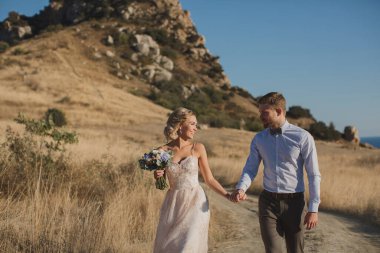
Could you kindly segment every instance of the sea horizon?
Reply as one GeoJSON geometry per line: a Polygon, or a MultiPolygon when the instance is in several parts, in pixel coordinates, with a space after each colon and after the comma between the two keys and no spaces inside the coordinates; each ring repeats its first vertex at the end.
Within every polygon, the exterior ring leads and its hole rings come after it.
{"type": "Polygon", "coordinates": [[[377,148],[380,148],[380,136],[370,136],[368,137],[361,137],[360,142],[363,143],[367,143],[372,145],[377,148]]]}

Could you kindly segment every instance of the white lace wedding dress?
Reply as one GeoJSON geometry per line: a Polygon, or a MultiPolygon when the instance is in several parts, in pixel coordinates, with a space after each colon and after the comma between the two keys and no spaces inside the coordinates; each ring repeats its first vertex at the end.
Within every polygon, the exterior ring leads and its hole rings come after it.
{"type": "Polygon", "coordinates": [[[167,193],[160,211],[160,217],[154,247],[154,253],[207,253],[208,247],[208,231],[210,215],[209,212],[209,204],[206,196],[198,181],[198,157],[191,155],[182,160],[180,163],[173,163],[166,170],[170,187],[167,193]]]}

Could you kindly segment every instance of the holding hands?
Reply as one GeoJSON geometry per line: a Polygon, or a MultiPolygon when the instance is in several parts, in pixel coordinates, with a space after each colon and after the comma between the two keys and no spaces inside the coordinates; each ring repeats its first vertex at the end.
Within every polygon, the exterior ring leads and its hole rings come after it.
{"type": "Polygon", "coordinates": [[[243,200],[246,200],[247,198],[247,196],[245,192],[241,189],[236,189],[230,196],[229,200],[235,203],[237,203],[243,200]]]}

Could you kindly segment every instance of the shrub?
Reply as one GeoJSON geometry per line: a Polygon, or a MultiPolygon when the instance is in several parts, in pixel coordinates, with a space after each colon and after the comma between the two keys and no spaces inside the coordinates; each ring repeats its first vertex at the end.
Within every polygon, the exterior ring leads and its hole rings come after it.
{"type": "Polygon", "coordinates": [[[43,32],[56,32],[62,30],[64,28],[63,25],[59,24],[55,25],[50,25],[45,28],[43,32]]]}
{"type": "Polygon", "coordinates": [[[177,40],[169,35],[164,29],[159,29],[149,28],[145,30],[144,33],[150,36],[159,44],[163,46],[167,46],[173,49],[177,50],[181,50],[183,46],[180,42],[181,41],[177,40]]]}
{"type": "Polygon", "coordinates": [[[4,53],[9,47],[9,44],[7,43],[8,42],[0,41],[0,53],[4,53]]]}
{"type": "MultiPolygon", "coordinates": [[[[207,115],[211,113],[213,109],[212,106],[210,97],[205,93],[200,91],[196,91],[185,101],[184,102],[184,106],[189,109],[194,111],[197,115],[201,116],[202,115],[207,115]]],[[[208,123],[208,121],[204,121],[201,123],[208,123]]]]}
{"type": "Polygon", "coordinates": [[[59,130],[56,127],[46,124],[45,120],[37,120],[29,119],[20,114],[14,121],[25,126],[25,131],[23,135],[16,132],[9,128],[6,131],[6,141],[1,145],[0,160],[0,173],[2,176],[0,182],[0,190],[7,194],[22,194],[26,189],[31,187],[35,189],[46,179],[50,179],[52,188],[57,180],[63,181],[69,176],[65,173],[68,166],[68,160],[65,154],[65,145],[78,142],[76,133],[59,130]]]}
{"type": "Polygon", "coordinates": [[[175,80],[171,80],[173,81],[164,81],[153,84],[161,91],[156,92],[158,91],[152,90],[151,92],[148,96],[148,98],[165,107],[170,109],[174,109],[181,106],[182,104],[181,95],[182,97],[182,86],[175,80]]]}
{"type": "Polygon", "coordinates": [[[333,123],[330,123],[330,125],[328,127],[324,122],[320,121],[311,125],[308,131],[317,139],[324,140],[328,140],[330,141],[335,140],[339,140],[341,137],[341,133],[335,130],[333,123]]]}
{"type": "Polygon", "coordinates": [[[296,119],[304,117],[309,118],[313,118],[312,114],[310,113],[309,109],[302,108],[301,106],[291,106],[287,112],[287,116],[291,117],[296,119]]]}
{"type": "Polygon", "coordinates": [[[255,99],[249,92],[242,88],[237,86],[232,86],[230,90],[231,90],[232,94],[236,93],[241,96],[245,98],[250,98],[255,101],[255,99]]]}
{"type": "Polygon", "coordinates": [[[264,128],[262,123],[259,119],[255,118],[248,118],[246,119],[245,120],[246,124],[245,125],[245,129],[249,131],[253,131],[255,132],[262,131],[264,128]]]}
{"type": "Polygon", "coordinates": [[[116,44],[123,45],[129,45],[130,39],[129,35],[124,32],[120,32],[118,36],[116,42],[118,43],[116,44]]]}
{"type": "Polygon", "coordinates": [[[214,78],[213,79],[218,77],[223,73],[223,69],[221,65],[219,64],[213,64],[209,70],[208,69],[207,74],[210,78],[214,78]]]}
{"type": "Polygon", "coordinates": [[[45,118],[46,124],[53,126],[61,127],[67,124],[66,118],[64,113],[60,110],[55,108],[50,108],[52,109],[48,109],[45,113],[45,118]]]}
{"type": "Polygon", "coordinates": [[[165,30],[161,29],[147,29],[146,31],[145,29],[145,34],[146,34],[152,37],[157,43],[161,44],[166,45],[170,43],[170,39],[169,36],[165,30]]]}
{"type": "Polygon", "coordinates": [[[8,13],[8,21],[12,23],[16,23],[19,19],[19,14],[17,12],[13,11],[12,11],[8,13]]]}
{"type": "Polygon", "coordinates": [[[178,56],[178,52],[175,50],[167,46],[164,46],[161,50],[161,54],[171,59],[176,59],[178,56]]]}
{"type": "Polygon", "coordinates": [[[215,104],[222,103],[224,99],[223,100],[224,93],[210,85],[206,85],[208,86],[204,86],[201,90],[206,93],[211,100],[211,102],[215,104]]]}
{"type": "Polygon", "coordinates": [[[173,73],[174,77],[172,77],[180,83],[183,84],[187,84],[196,82],[196,78],[192,75],[190,74],[186,71],[179,67],[175,67],[177,68],[174,68],[173,73]]]}
{"type": "Polygon", "coordinates": [[[22,48],[17,48],[11,53],[14,55],[24,55],[29,53],[29,51],[22,48]]]}

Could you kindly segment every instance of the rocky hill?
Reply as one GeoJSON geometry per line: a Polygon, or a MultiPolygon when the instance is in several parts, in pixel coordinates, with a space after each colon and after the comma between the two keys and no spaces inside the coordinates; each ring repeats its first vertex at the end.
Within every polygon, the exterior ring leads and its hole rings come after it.
{"type": "MultiPolygon", "coordinates": [[[[59,107],[65,105],[77,105],[88,108],[92,104],[89,100],[97,100],[96,96],[105,99],[99,88],[108,84],[107,89],[112,89],[119,95],[127,96],[133,95],[147,98],[157,104],[169,109],[184,105],[197,113],[200,123],[214,127],[229,127],[256,131],[263,128],[258,118],[257,100],[247,91],[237,86],[233,86],[224,72],[217,56],[212,55],[205,46],[205,38],[197,32],[188,11],[183,10],[178,0],[51,0],[49,5],[33,17],[26,17],[13,12],[0,25],[0,53],[0,77],[4,91],[14,93],[15,99],[10,99],[6,92],[2,92],[2,118],[10,118],[9,112],[17,110],[32,109],[33,105],[27,103],[32,92],[47,99],[51,96],[49,107],[59,107]],[[87,90],[96,90],[95,97],[84,94],[87,90]],[[25,97],[19,101],[22,96],[21,91],[25,92],[25,97]],[[80,99],[86,96],[87,100],[80,99]]],[[[292,115],[289,110],[290,121],[308,129],[317,122],[311,115],[297,114],[292,115]]],[[[317,130],[329,129],[321,124],[317,130]]],[[[113,103],[112,97],[103,105],[113,103]]]]}
{"type": "MultiPolygon", "coordinates": [[[[44,38],[48,41],[64,33],[74,37],[73,43],[80,43],[82,46],[78,53],[87,57],[87,59],[105,65],[103,72],[113,74],[123,88],[133,94],[146,97],[158,104],[170,109],[183,105],[192,109],[198,113],[200,122],[217,127],[222,126],[252,130],[259,130],[261,126],[257,119],[258,111],[255,99],[246,91],[238,87],[232,87],[219,62],[218,57],[214,56],[206,49],[204,37],[198,34],[196,29],[191,20],[189,12],[183,11],[178,1],[118,1],[51,1],[49,6],[38,14],[32,17],[21,16],[16,13],[10,13],[9,17],[1,24],[0,39],[13,46],[11,56],[29,55],[29,59],[33,57],[30,50],[23,48],[21,41],[31,38],[30,42],[44,38]]],[[[72,50],[62,40],[57,49],[72,50]]],[[[10,57],[5,55],[1,58],[5,61],[10,57]]]]}

